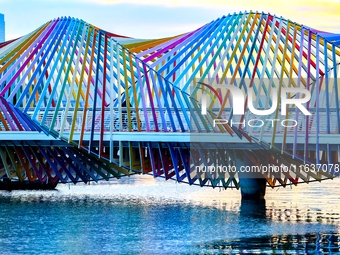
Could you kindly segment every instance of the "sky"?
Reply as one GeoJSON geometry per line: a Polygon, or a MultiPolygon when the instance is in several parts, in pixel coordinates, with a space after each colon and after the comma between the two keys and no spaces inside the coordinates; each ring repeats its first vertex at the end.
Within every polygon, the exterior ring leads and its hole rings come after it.
{"type": "Polygon", "coordinates": [[[5,14],[6,30],[6,40],[13,39],[29,33],[48,21],[61,16],[69,16],[79,18],[98,27],[114,33],[133,37],[150,39],[171,36],[191,31],[209,22],[229,13],[244,11],[262,11],[284,17],[298,23],[321,30],[340,33],[340,0],[223,0],[149,0],[143,1],[137,0],[24,0],[0,0],[0,13],[5,14]]]}

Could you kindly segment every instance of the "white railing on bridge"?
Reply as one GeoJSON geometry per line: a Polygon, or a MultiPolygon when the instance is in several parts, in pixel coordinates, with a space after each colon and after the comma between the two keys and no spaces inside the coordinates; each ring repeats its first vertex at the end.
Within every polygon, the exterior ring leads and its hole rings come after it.
{"type": "MultiPolygon", "coordinates": [[[[93,119],[93,113],[92,109],[86,110],[84,131],[89,133],[92,129],[96,132],[101,131],[101,121],[104,117],[104,132],[117,131],[138,131],[138,125],[141,131],[156,131],[157,128],[160,132],[164,131],[173,132],[174,128],[171,124],[169,113],[165,110],[163,113],[165,120],[165,128],[161,116],[160,111],[156,111],[157,126],[150,108],[147,112],[147,118],[143,111],[136,112],[134,108],[130,108],[130,129],[127,111],[123,108],[121,115],[118,109],[115,108],[112,115],[109,109],[105,111],[103,117],[101,109],[97,110],[94,118],[94,124],[92,127],[93,119]],[[149,122],[149,130],[147,130],[146,118],[149,122]]],[[[258,116],[246,111],[244,118],[244,124],[240,124],[248,134],[255,135],[262,133],[265,134],[270,134],[274,131],[273,123],[277,123],[276,129],[276,133],[280,134],[284,132],[285,128],[281,121],[287,119],[296,120],[296,126],[287,128],[287,134],[294,134],[296,128],[298,134],[304,134],[306,131],[306,116],[299,112],[296,117],[296,110],[291,108],[288,112],[288,117],[280,115],[276,118],[274,113],[269,116],[258,116]],[[273,119],[279,119],[279,121],[270,121],[273,119]],[[263,121],[254,121],[259,119],[263,121]]],[[[213,125],[213,117],[208,114],[204,116],[197,112],[188,110],[186,113],[190,120],[193,132],[208,132],[205,127],[204,122],[208,125],[209,132],[213,132],[217,133],[221,132],[218,127],[213,125]],[[196,116],[196,121],[193,120],[196,116]]],[[[320,110],[318,119],[313,109],[309,109],[312,115],[308,117],[308,132],[311,134],[316,134],[318,123],[319,127],[319,134],[328,134],[327,117],[328,114],[325,109],[320,110]]],[[[74,116],[74,111],[69,110],[65,119],[65,112],[62,108],[57,114],[53,130],[67,132],[71,131],[72,124],[74,116]]],[[[334,134],[338,133],[337,111],[334,109],[329,109],[329,133],[334,134]]],[[[74,128],[73,132],[81,132],[83,128],[83,122],[84,114],[83,110],[78,110],[75,119],[74,128]]],[[[51,127],[54,114],[54,110],[50,110],[42,124],[47,127],[51,127]]],[[[174,111],[171,112],[174,125],[177,132],[181,132],[181,126],[178,118],[174,111]]],[[[189,126],[182,111],[180,111],[179,116],[185,131],[189,131],[189,126]]],[[[230,110],[225,110],[222,115],[219,121],[215,121],[215,123],[219,122],[224,123],[229,120],[230,110]]],[[[238,128],[240,121],[240,116],[233,116],[232,120],[235,127],[238,128]]],[[[36,121],[41,122],[45,113],[43,108],[36,117],[36,121]]],[[[295,125],[294,121],[288,121],[283,124],[290,126],[295,125]]],[[[218,114],[218,109],[213,109],[212,113],[218,114]]],[[[27,114],[32,116],[33,112],[27,114]]]]}

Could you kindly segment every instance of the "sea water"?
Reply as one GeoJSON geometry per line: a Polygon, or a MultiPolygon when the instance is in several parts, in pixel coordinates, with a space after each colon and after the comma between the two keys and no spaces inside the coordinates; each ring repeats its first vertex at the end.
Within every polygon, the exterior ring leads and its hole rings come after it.
{"type": "Polygon", "coordinates": [[[26,191],[0,192],[0,254],[275,254],[340,254],[339,235],[340,209],[340,179],[273,189],[267,188],[266,200],[262,202],[241,201],[240,192],[236,190],[191,186],[143,175],[128,177],[108,182],[72,185],[60,184],[55,191],[26,191]]]}

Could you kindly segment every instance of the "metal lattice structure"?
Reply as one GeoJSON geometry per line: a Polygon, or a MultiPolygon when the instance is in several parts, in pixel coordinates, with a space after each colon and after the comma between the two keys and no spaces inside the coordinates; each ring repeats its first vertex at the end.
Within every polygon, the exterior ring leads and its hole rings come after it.
{"type": "MultiPolygon", "coordinates": [[[[139,173],[151,173],[156,177],[173,178],[180,182],[210,186],[239,187],[239,175],[235,173],[200,173],[195,170],[195,165],[212,164],[217,158],[226,165],[285,165],[310,163],[319,164],[335,164],[339,162],[340,144],[340,116],[338,82],[340,51],[337,46],[340,41],[340,35],[318,31],[282,18],[262,13],[235,13],[218,19],[191,32],[168,38],[147,40],[130,38],[106,32],[81,20],[70,18],[59,18],[45,24],[26,36],[0,44],[0,177],[14,179],[47,182],[74,182],[105,179],[139,173]],[[247,110],[244,116],[236,116],[232,113],[230,92],[222,89],[214,90],[208,83],[228,83],[239,87],[246,92],[246,88],[242,84],[248,79],[256,97],[254,107],[267,109],[271,104],[269,98],[271,88],[300,87],[308,89],[312,95],[311,100],[306,106],[313,116],[306,116],[291,106],[283,118],[296,120],[299,125],[295,128],[282,127],[277,122],[257,127],[232,126],[228,124],[213,126],[213,119],[232,119],[238,122],[251,118],[251,113],[247,110]],[[205,91],[212,99],[206,115],[202,115],[200,97],[205,91]]],[[[333,172],[307,173],[301,169],[278,174],[260,173],[270,186],[280,185],[332,178],[333,172]]],[[[281,119],[277,109],[270,118],[281,119]]]]}

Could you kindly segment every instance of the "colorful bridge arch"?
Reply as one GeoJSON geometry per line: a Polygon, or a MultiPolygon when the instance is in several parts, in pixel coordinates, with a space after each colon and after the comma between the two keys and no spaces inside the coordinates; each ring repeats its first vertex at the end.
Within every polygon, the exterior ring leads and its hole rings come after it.
{"type": "MultiPolygon", "coordinates": [[[[335,168],[329,170],[329,165],[336,166],[339,162],[340,145],[339,134],[340,118],[338,80],[340,35],[319,31],[270,14],[246,12],[229,14],[188,33],[160,39],[137,39],[110,33],[78,19],[62,17],[48,22],[26,36],[0,44],[0,178],[47,182],[84,182],[141,173],[147,173],[191,184],[216,187],[239,187],[239,173],[198,172],[195,166],[212,165],[217,159],[225,165],[238,167],[242,164],[255,165],[297,166],[308,164],[327,166],[327,171],[308,172],[303,168],[282,173],[260,173],[260,177],[272,186],[333,178],[336,174],[335,168]],[[311,91],[312,97],[306,107],[312,112],[312,116],[305,116],[292,107],[288,109],[285,119],[294,119],[299,124],[294,128],[284,127],[278,121],[258,127],[243,126],[244,120],[257,118],[247,112],[242,116],[233,116],[229,92],[219,89],[218,94],[210,93],[212,99],[206,116],[201,114],[202,82],[209,84],[215,82],[232,84],[246,91],[245,82],[253,87],[256,98],[254,105],[259,108],[265,108],[271,105],[269,98],[271,88],[302,87],[311,91]],[[214,126],[213,119],[233,119],[238,125],[222,124],[214,126]],[[222,107],[215,108],[217,98],[222,98],[222,107]]],[[[281,120],[277,110],[270,118],[281,120]]]]}

